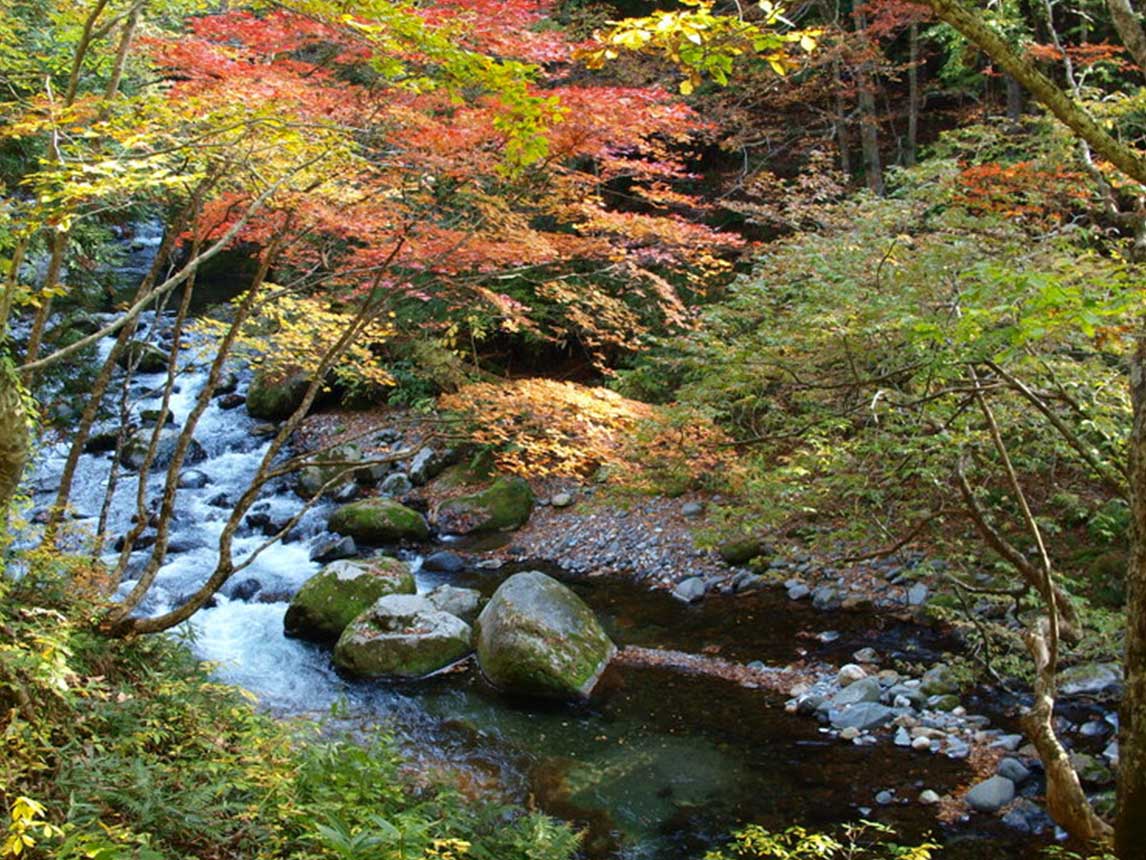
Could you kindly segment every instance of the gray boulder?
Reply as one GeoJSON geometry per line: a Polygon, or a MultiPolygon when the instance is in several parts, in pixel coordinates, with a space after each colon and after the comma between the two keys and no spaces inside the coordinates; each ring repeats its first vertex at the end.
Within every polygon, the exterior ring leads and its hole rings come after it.
{"type": "Polygon", "coordinates": [[[705,581],[702,577],[692,576],[683,580],[675,586],[672,592],[672,596],[686,603],[692,603],[701,600],[704,596],[706,592],[706,585],[705,581]]]}
{"type": "Polygon", "coordinates": [[[382,597],[353,620],[342,633],[334,649],[334,664],[352,674],[364,677],[418,678],[448,666],[468,654],[471,649],[472,631],[469,625],[456,616],[440,610],[424,597],[406,594],[394,594],[382,597]]]}
{"type": "Polygon", "coordinates": [[[426,594],[426,599],[437,609],[459,617],[467,621],[472,621],[477,615],[483,600],[482,593],[474,589],[464,588],[445,584],[437,587],[426,594]]]}
{"type": "Polygon", "coordinates": [[[294,597],[284,616],[284,628],[286,635],[318,641],[329,641],[338,638],[348,624],[382,596],[400,593],[412,594],[415,589],[414,578],[407,564],[395,558],[379,557],[367,560],[341,560],[330,563],[308,580],[294,597]]]}
{"type": "Polygon", "coordinates": [[[552,698],[575,698],[588,696],[616,650],[592,611],[570,589],[538,570],[514,574],[500,586],[476,621],[478,661],[485,676],[497,687],[508,692],[552,698]]]}
{"type": "Polygon", "coordinates": [[[988,813],[996,812],[1014,799],[1015,791],[1015,783],[1003,776],[996,775],[972,787],[963,798],[969,806],[976,811],[988,813]]]}
{"type": "Polygon", "coordinates": [[[861,731],[881,726],[891,721],[896,715],[896,710],[875,702],[863,702],[844,708],[832,708],[829,712],[829,721],[834,728],[842,730],[853,727],[861,731]]]}
{"type": "Polygon", "coordinates": [[[830,701],[833,708],[841,708],[866,702],[879,702],[881,695],[881,688],[878,678],[872,677],[867,677],[850,684],[832,697],[830,701]]]}
{"type": "MultiPolygon", "coordinates": [[[[123,458],[124,462],[129,468],[137,471],[142,468],[150,445],[153,428],[144,428],[133,434],[124,447],[123,458]]],[[[173,428],[160,430],[155,456],[150,465],[151,469],[166,468],[174,458],[180,435],[180,430],[173,428]]],[[[206,452],[198,442],[191,438],[182,462],[189,464],[201,462],[206,458],[206,452]]]]}
{"type": "Polygon", "coordinates": [[[430,445],[419,450],[412,459],[408,471],[408,475],[413,484],[420,486],[429,482],[439,475],[450,465],[456,461],[458,455],[453,449],[440,450],[430,445]]]}
{"type": "Polygon", "coordinates": [[[1115,685],[1121,684],[1123,676],[1121,666],[1116,663],[1087,663],[1064,669],[1058,673],[1058,690],[1061,695],[1093,694],[1115,685]]]}

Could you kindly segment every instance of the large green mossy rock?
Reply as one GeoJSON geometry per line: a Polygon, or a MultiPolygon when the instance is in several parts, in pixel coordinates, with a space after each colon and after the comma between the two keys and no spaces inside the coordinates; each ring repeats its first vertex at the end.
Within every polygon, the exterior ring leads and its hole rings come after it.
{"type": "Polygon", "coordinates": [[[334,664],[346,672],[363,677],[419,678],[441,669],[464,657],[471,651],[472,628],[458,617],[438,609],[428,599],[417,595],[395,594],[381,598],[352,621],[342,633],[334,649],[334,664]]]}
{"type": "Polygon", "coordinates": [[[415,581],[408,565],[395,558],[379,557],[366,560],[343,560],[332,562],[308,580],[294,597],[284,617],[284,630],[287,635],[318,641],[336,640],[351,622],[381,597],[392,594],[412,594],[415,590],[415,581]]]}
{"type": "Polygon", "coordinates": [[[498,688],[510,693],[564,699],[588,696],[616,650],[590,608],[567,587],[539,571],[528,571],[513,575],[499,587],[476,621],[476,647],[479,663],[484,674],[498,688]]]}
{"type": "Polygon", "coordinates": [[[528,482],[519,477],[498,478],[490,487],[479,492],[454,498],[440,504],[436,513],[436,522],[441,533],[459,535],[516,529],[528,521],[534,502],[534,496],[528,482]]]}
{"type": "Polygon", "coordinates": [[[330,530],[352,537],[359,542],[367,544],[382,544],[395,543],[407,540],[426,540],[429,535],[428,525],[420,513],[388,498],[372,498],[340,506],[329,516],[328,525],[330,530]]]}
{"type": "Polygon", "coordinates": [[[269,370],[261,369],[256,373],[249,386],[247,394],[246,405],[248,412],[252,417],[274,421],[286,419],[302,404],[311,381],[305,373],[295,368],[269,370]]]}
{"type": "Polygon", "coordinates": [[[122,368],[133,367],[139,372],[148,374],[166,372],[170,355],[157,346],[141,341],[130,341],[120,353],[117,359],[117,364],[122,368]]]}

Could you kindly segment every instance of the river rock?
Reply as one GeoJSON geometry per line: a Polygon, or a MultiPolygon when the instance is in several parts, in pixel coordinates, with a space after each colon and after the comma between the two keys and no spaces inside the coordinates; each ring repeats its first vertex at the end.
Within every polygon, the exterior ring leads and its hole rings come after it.
{"type": "Polygon", "coordinates": [[[555,698],[588,697],[616,650],[592,611],[570,589],[538,570],[514,574],[500,586],[476,621],[478,660],[484,674],[496,686],[508,692],[555,698]]]}
{"type": "Polygon", "coordinates": [[[572,495],[567,492],[560,492],[550,497],[549,504],[556,508],[565,508],[571,506],[574,500],[572,495]]]}
{"type": "Polygon", "coordinates": [[[487,488],[477,493],[455,497],[439,504],[435,513],[436,524],[442,533],[461,535],[476,533],[512,530],[521,526],[528,520],[534,501],[534,496],[528,482],[519,477],[500,478],[487,488]]]}
{"type": "Polygon", "coordinates": [[[117,357],[117,363],[122,369],[134,364],[137,372],[146,374],[161,373],[166,371],[169,358],[168,354],[157,346],[141,341],[130,341],[117,357]]]}
{"type": "Polygon", "coordinates": [[[200,489],[206,487],[210,482],[209,478],[203,471],[192,469],[182,472],[179,477],[178,487],[182,489],[200,489]]]}
{"type": "Polygon", "coordinates": [[[692,576],[683,580],[674,587],[672,591],[672,596],[686,603],[692,603],[701,600],[705,595],[707,588],[704,578],[696,576],[692,576]]]}
{"type": "Polygon", "coordinates": [[[391,594],[412,594],[415,590],[414,578],[407,564],[397,559],[378,557],[370,560],[341,560],[329,564],[307,581],[291,601],[284,618],[284,628],[287,635],[319,641],[329,641],[337,638],[349,623],[381,597],[391,594]]]}
{"type": "MultiPolygon", "coordinates": [[[[842,689],[854,683],[867,677],[866,671],[861,667],[855,664],[845,664],[839,671],[837,677],[837,682],[842,689]]],[[[878,681],[876,685],[878,689],[878,681]]]]}
{"type": "Polygon", "coordinates": [[[881,695],[881,689],[878,679],[865,677],[850,684],[832,697],[830,701],[831,708],[841,708],[865,702],[879,702],[881,695]]]}
{"type": "Polygon", "coordinates": [[[706,507],[704,503],[699,501],[690,501],[681,506],[681,514],[687,518],[696,518],[700,517],[705,513],[706,507]]]}
{"type": "Polygon", "coordinates": [[[1109,687],[1121,684],[1123,675],[1120,665],[1116,663],[1087,663],[1065,669],[1058,673],[1058,690],[1061,695],[1097,694],[1109,687]]]}
{"type": "Polygon", "coordinates": [[[997,770],[998,775],[1008,778],[1017,786],[1020,786],[1030,778],[1030,770],[1015,758],[1008,757],[1002,759],[999,763],[997,770]]]}
{"type": "Polygon", "coordinates": [[[262,368],[257,371],[248,388],[246,404],[247,411],[252,417],[272,421],[285,420],[302,404],[311,381],[307,374],[297,367],[286,367],[273,369],[262,368]]]}
{"type": "Polygon", "coordinates": [[[427,598],[411,594],[391,594],[380,598],[355,618],[342,632],[335,647],[333,659],[336,666],[354,675],[368,677],[418,678],[450,665],[471,651],[472,630],[469,625],[456,616],[438,609],[427,598]]]}
{"type": "MultiPolygon", "coordinates": [[[[350,481],[354,466],[347,465],[362,461],[362,453],[357,445],[347,444],[334,447],[328,451],[314,457],[310,464],[300,470],[296,482],[295,493],[304,498],[310,498],[319,493],[325,485],[340,476],[350,481]]],[[[325,495],[334,497],[345,487],[353,484],[333,484],[325,490],[325,495]]]]}
{"type": "Polygon", "coordinates": [[[829,712],[829,721],[834,728],[841,730],[853,726],[858,729],[865,730],[881,726],[889,722],[895,717],[896,713],[893,709],[876,702],[863,702],[844,708],[832,708],[829,712]]]}
{"type": "Polygon", "coordinates": [[[328,526],[331,530],[354,538],[357,542],[372,545],[396,543],[406,540],[426,540],[430,534],[425,520],[421,514],[390,499],[382,498],[372,498],[340,506],[328,517],[328,526]]]}
{"type": "Polygon", "coordinates": [[[838,609],[841,605],[842,601],[840,596],[836,589],[828,586],[819,586],[812,593],[812,600],[814,608],[821,610],[829,610],[838,609]]]}
{"type": "Polygon", "coordinates": [[[420,449],[411,460],[408,471],[409,478],[414,484],[419,486],[424,485],[438,476],[450,465],[456,461],[457,457],[456,451],[452,449],[441,450],[433,446],[427,446],[420,449]]]}
{"type": "Polygon", "coordinates": [[[445,584],[437,587],[426,594],[426,598],[436,609],[449,613],[467,621],[472,621],[477,615],[483,600],[482,594],[475,589],[465,588],[445,584]]]}
{"type": "Polygon", "coordinates": [[[454,573],[461,572],[465,567],[465,560],[456,553],[448,551],[439,551],[426,556],[422,564],[424,570],[433,572],[454,573]]]}
{"type": "MultiPolygon", "coordinates": [[[[137,471],[142,468],[149,448],[153,429],[148,428],[140,430],[133,434],[124,447],[123,458],[125,464],[130,468],[137,471]]],[[[159,469],[167,467],[173,460],[179,441],[181,431],[175,428],[161,429],[154,459],[150,465],[150,469],[159,469]]],[[[203,461],[207,455],[202,446],[196,440],[191,439],[185,452],[184,463],[191,464],[203,461]]]]}
{"type": "Polygon", "coordinates": [[[325,563],[347,558],[351,558],[358,554],[357,546],[353,538],[346,536],[325,535],[321,537],[312,544],[309,554],[309,560],[321,563],[325,563]]]}
{"type": "Polygon", "coordinates": [[[932,805],[938,803],[941,798],[936,791],[929,789],[925,789],[918,797],[918,802],[924,805],[932,805]]]}
{"type": "Polygon", "coordinates": [[[229,393],[220,396],[218,399],[219,408],[223,410],[232,410],[244,405],[247,399],[243,396],[235,393],[229,393]]]}
{"type": "Polygon", "coordinates": [[[730,565],[739,565],[744,564],[761,554],[761,542],[754,538],[739,538],[724,542],[718,546],[717,550],[721,558],[730,565]]]}
{"type": "Polygon", "coordinates": [[[924,695],[929,696],[952,694],[959,692],[959,686],[953,677],[950,668],[945,664],[940,663],[926,671],[921,680],[920,689],[924,695]]]}
{"type": "Polygon", "coordinates": [[[1015,785],[1011,780],[1003,776],[996,775],[972,787],[964,797],[965,802],[973,809],[980,812],[991,813],[995,812],[1013,800],[1015,793],[1015,785]]]}
{"type": "Polygon", "coordinates": [[[926,584],[920,583],[915,583],[908,589],[907,596],[907,603],[911,606],[920,606],[925,603],[929,595],[929,590],[926,584]]]}
{"type": "Polygon", "coordinates": [[[233,600],[248,602],[262,589],[262,584],[259,580],[252,577],[248,577],[234,584],[229,591],[228,597],[233,600]]]}
{"type": "Polygon", "coordinates": [[[409,476],[404,473],[398,472],[389,475],[384,479],[380,485],[378,490],[381,495],[392,497],[402,496],[412,491],[413,484],[409,476]]]}

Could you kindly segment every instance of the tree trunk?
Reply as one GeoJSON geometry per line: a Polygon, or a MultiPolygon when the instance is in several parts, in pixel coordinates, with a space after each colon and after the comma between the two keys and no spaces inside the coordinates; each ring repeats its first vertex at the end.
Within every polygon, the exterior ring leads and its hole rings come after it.
{"type": "MultiPolygon", "coordinates": [[[[879,135],[874,88],[875,82],[871,63],[865,59],[856,69],[861,130],[861,148],[867,187],[875,194],[882,195],[884,190],[882,167],[879,146],[879,135]]],[[[857,7],[854,13],[857,31],[866,31],[868,24],[863,7],[857,7]]]]}
{"type": "Polygon", "coordinates": [[[1146,320],[1141,322],[1135,353],[1131,358],[1130,379],[1133,413],[1133,424],[1130,442],[1130,478],[1132,513],[1131,528],[1131,554],[1127,572],[1126,649],[1124,660],[1125,685],[1120,717],[1118,786],[1115,843],[1117,856],[1123,860],[1141,857],[1146,841],[1146,320]]]}
{"type": "Polygon", "coordinates": [[[1006,111],[1007,119],[1014,124],[1020,121],[1023,109],[1023,94],[1022,89],[1018,81],[1011,74],[1004,77],[1006,90],[1006,111]]]}
{"type": "Polygon", "coordinates": [[[835,115],[834,119],[835,135],[839,152],[841,172],[850,179],[852,171],[851,154],[851,136],[848,126],[848,121],[846,105],[843,95],[844,86],[841,71],[841,62],[837,59],[832,63],[835,115]]]}
{"type": "Polygon", "coordinates": [[[907,137],[903,163],[906,167],[915,166],[917,159],[918,127],[920,107],[919,76],[919,27],[917,22],[913,21],[910,26],[909,35],[909,58],[908,73],[909,93],[907,137]]]}

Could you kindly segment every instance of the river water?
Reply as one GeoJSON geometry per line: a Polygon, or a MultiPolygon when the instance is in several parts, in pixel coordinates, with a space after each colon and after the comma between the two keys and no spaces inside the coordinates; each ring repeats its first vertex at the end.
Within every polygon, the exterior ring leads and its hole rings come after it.
{"type": "MultiPolygon", "coordinates": [[[[954,848],[943,856],[983,856],[983,839],[990,838],[991,857],[1012,857],[1012,849],[996,834],[939,828],[930,810],[913,802],[924,787],[943,793],[971,779],[964,763],[895,749],[889,742],[865,748],[830,739],[814,721],[785,714],[780,697],[720,680],[653,668],[610,667],[590,702],[574,706],[508,700],[489,687],[472,666],[413,684],[351,681],[332,671],[328,649],[284,637],[281,624],[289,597],[319,566],[309,560],[309,541],[322,534],[327,509],[320,505],[305,516],[290,541],[269,548],[185,628],[197,656],[216,664],[216,676],[254,692],[264,708],[284,717],[334,719],[358,732],[392,733],[420,769],[452,770],[466,791],[535,804],[587,828],[587,857],[650,860],[698,858],[738,823],[825,826],[866,816],[893,824],[909,837],[932,831],[954,848]],[[886,788],[911,801],[879,808],[873,796],[886,788]],[[235,596],[240,582],[247,599],[235,596]]],[[[564,577],[598,613],[617,643],[693,651],[717,645],[724,659],[781,666],[808,654],[839,664],[856,648],[873,643],[890,656],[925,660],[933,646],[918,630],[858,616],[820,613],[771,592],[687,608],[667,595],[624,582],[564,577]],[[831,627],[841,635],[828,645],[820,645],[816,635],[831,627]]],[[[170,554],[142,611],[157,613],[198,587],[215,565],[217,539],[227,515],[226,504],[244,489],[269,443],[252,433],[256,423],[242,409],[224,410],[216,398],[203,416],[195,435],[207,457],[192,467],[207,475],[206,487],[179,490],[170,554]]],[[[78,530],[93,526],[103,498],[110,454],[84,454],[73,499],[78,530]]],[[[490,592],[515,568],[445,575],[422,572],[418,555],[409,555],[421,591],[445,581],[490,592]]],[[[35,505],[48,505],[66,454],[66,439],[45,448],[31,480],[35,505]]],[[[107,528],[113,536],[129,529],[138,476],[129,473],[121,479],[107,528]]],[[[201,364],[184,371],[171,404],[177,427],[185,419],[206,376],[201,364]]],[[[162,375],[140,375],[130,384],[133,413],[158,407],[162,375]]],[[[270,485],[262,501],[273,519],[287,519],[301,504],[287,485],[270,485]]],[[[260,531],[244,527],[234,545],[239,560],[265,540],[260,531]]],[[[147,478],[156,495],[162,475],[147,478]]]]}

